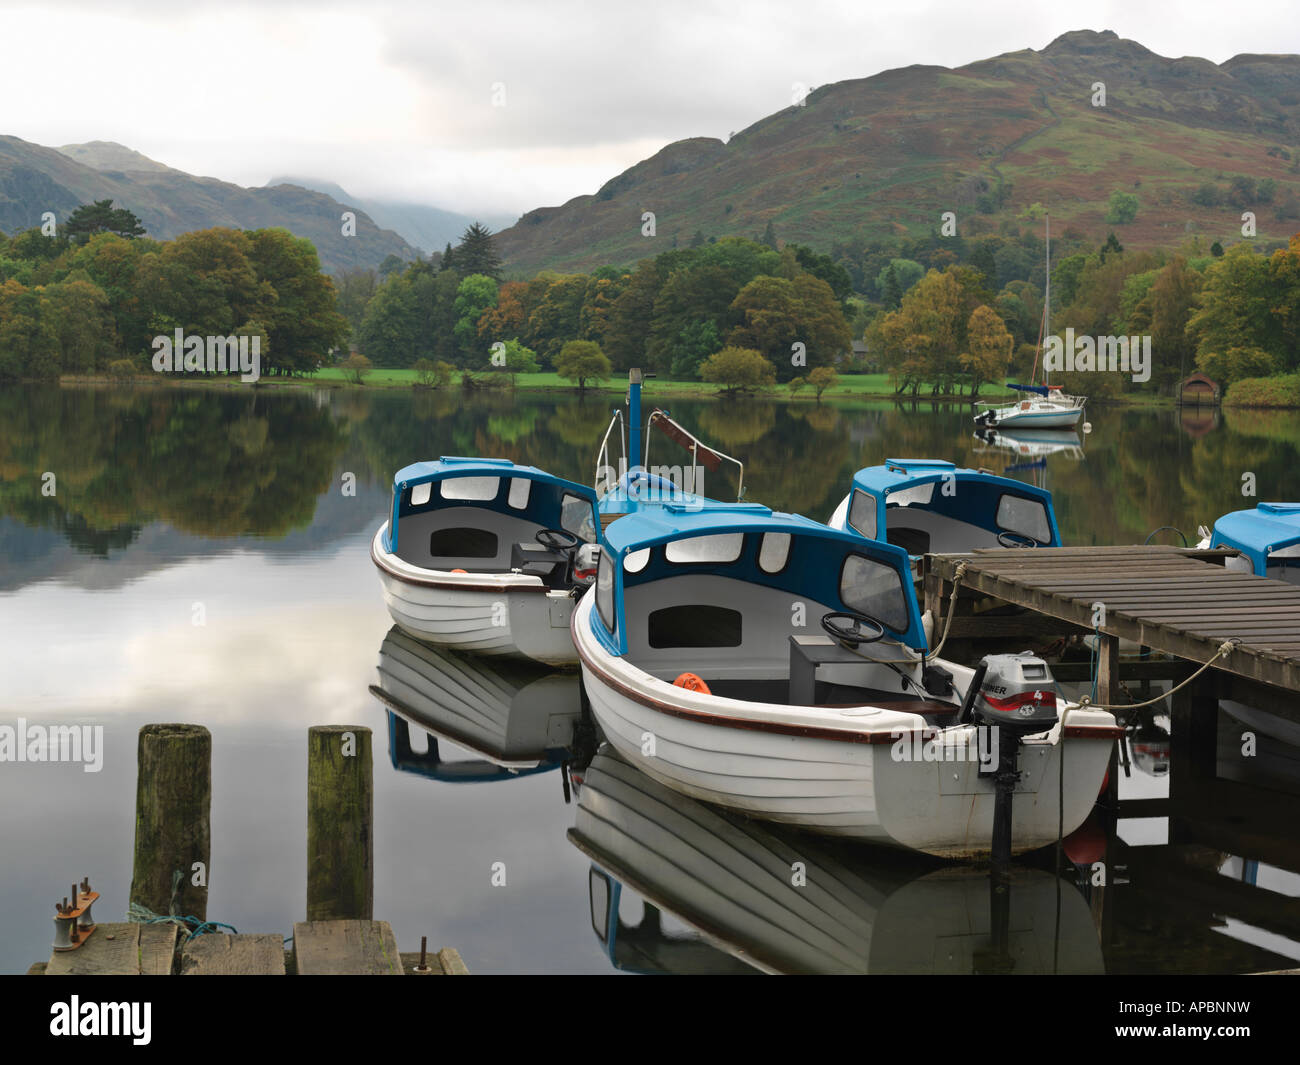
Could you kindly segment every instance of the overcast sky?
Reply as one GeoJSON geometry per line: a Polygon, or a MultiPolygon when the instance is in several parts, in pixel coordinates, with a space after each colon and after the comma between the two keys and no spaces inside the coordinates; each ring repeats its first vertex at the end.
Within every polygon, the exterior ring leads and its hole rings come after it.
{"type": "Polygon", "coordinates": [[[254,186],[282,173],[332,179],[356,196],[409,199],[472,213],[519,212],[595,191],[605,180],[676,139],[693,136],[723,137],[790,103],[793,82],[815,86],[916,63],[954,66],[1027,47],[1040,49],[1067,29],[1111,29],[1167,56],[1197,55],[1219,62],[1241,52],[1300,52],[1300,16],[1293,0],[1252,0],[1232,6],[1200,0],[1027,4],[1020,0],[923,0],[885,5],[811,0],[588,2],[584,0],[478,0],[453,4],[395,0],[267,0],[247,5],[229,0],[116,0],[110,5],[53,0],[38,5],[0,2],[0,132],[51,146],[94,140],[116,140],[178,169],[254,186]]]}

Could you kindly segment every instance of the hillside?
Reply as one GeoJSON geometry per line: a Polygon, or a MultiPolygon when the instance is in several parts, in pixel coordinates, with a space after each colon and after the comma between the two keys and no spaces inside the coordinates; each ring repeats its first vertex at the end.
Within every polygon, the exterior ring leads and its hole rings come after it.
{"type": "Polygon", "coordinates": [[[1198,58],[1166,58],[1111,32],[1078,31],[1063,35],[1041,50],[1023,49],[955,69],[916,65],[816,88],[801,107],[787,107],[723,141],[707,137],[678,141],[605,183],[596,193],[530,212],[498,238],[510,274],[628,263],[694,239],[738,235],[758,238],[770,221],[779,240],[803,242],[823,251],[854,236],[870,240],[937,231],[942,211],[956,211],[961,236],[995,233],[1033,202],[1048,208],[1056,225],[1100,241],[1113,228],[1127,247],[1178,244],[1188,232],[1213,240],[1240,239],[1242,202],[1208,206],[1192,198],[1208,182],[1226,193],[1235,175],[1276,182],[1254,208],[1260,237],[1284,238],[1296,230],[1300,210],[1300,55],[1239,55],[1220,65],[1198,58]],[[1138,217],[1128,224],[1106,223],[1107,200],[1116,189],[1138,195],[1138,217]],[[657,235],[641,237],[642,211],[656,212],[657,235]],[[1093,84],[1105,82],[1106,106],[1092,106],[1093,84]]]}
{"type": "Polygon", "coordinates": [[[354,197],[334,183],[312,178],[276,177],[267,182],[268,187],[284,184],[292,184],[324,193],[341,203],[348,204],[365,212],[380,226],[398,233],[413,246],[428,254],[440,251],[448,244],[456,244],[470,225],[477,221],[494,230],[513,224],[515,216],[488,215],[472,217],[425,204],[354,197]]]}
{"type": "Polygon", "coordinates": [[[392,253],[408,261],[416,256],[415,248],[395,232],[381,228],[358,208],[356,236],[343,237],[340,218],[346,207],[327,195],[294,185],[281,185],[271,188],[246,188],[212,178],[199,177],[169,168],[120,145],[105,141],[54,149],[9,136],[0,136],[0,229],[8,233],[40,225],[42,212],[53,211],[60,221],[81,204],[108,198],[139,216],[150,237],[169,240],[187,231],[222,226],[250,229],[281,226],[314,242],[325,270],[332,273],[347,267],[374,267],[392,253]]]}

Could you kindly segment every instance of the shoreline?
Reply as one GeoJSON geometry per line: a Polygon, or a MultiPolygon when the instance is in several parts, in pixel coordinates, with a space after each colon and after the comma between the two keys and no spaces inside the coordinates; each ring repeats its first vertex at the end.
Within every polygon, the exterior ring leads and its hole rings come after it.
{"type": "MultiPolygon", "coordinates": [[[[411,370],[375,369],[368,374],[371,379],[358,384],[345,379],[339,370],[331,368],[313,375],[263,377],[249,386],[235,377],[205,377],[181,375],[145,375],[124,379],[101,374],[59,375],[58,387],[105,387],[125,389],[171,387],[228,390],[248,388],[289,389],[300,388],[371,391],[409,390],[436,393],[479,392],[489,394],[529,393],[579,395],[579,389],[551,374],[519,375],[512,387],[466,389],[457,381],[440,388],[418,385],[411,370]]],[[[711,400],[756,399],[813,405],[858,400],[887,401],[901,405],[975,406],[986,402],[994,404],[1013,401],[1016,392],[983,392],[975,401],[967,394],[899,393],[878,383],[886,374],[843,375],[837,385],[825,392],[819,402],[808,388],[793,394],[782,385],[740,395],[728,395],[711,386],[697,382],[648,379],[642,388],[647,397],[711,400]]],[[[1113,407],[1141,407],[1176,410],[1180,407],[1174,396],[1142,394],[1091,398],[1090,406],[1113,407]]],[[[587,385],[585,394],[615,395],[627,391],[625,381],[607,381],[587,385]]],[[[1249,406],[1233,404],[1231,410],[1300,410],[1297,405],[1249,406]]]]}

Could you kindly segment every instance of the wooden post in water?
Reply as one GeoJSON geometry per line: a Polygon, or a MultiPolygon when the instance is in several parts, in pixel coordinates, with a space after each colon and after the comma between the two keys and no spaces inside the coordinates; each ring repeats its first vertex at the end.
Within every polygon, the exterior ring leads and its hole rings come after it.
{"type": "Polygon", "coordinates": [[[188,724],[149,724],[139,729],[138,746],[136,814],[133,874],[129,900],[162,915],[171,913],[173,873],[180,872],[175,901],[175,914],[206,920],[210,853],[211,735],[206,727],[188,724]]]}
{"type": "Polygon", "coordinates": [[[308,733],[308,820],[307,921],[373,920],[373,773],[371,729],[363,726],[312,726],[308,733]]]}

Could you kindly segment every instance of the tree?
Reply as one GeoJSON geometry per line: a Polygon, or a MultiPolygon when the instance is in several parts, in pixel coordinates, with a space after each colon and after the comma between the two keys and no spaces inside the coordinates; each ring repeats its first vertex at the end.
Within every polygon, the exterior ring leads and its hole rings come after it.
{"type": "Polygon", "coordinates": [[[772,363],[758,350],[728,346],[706,359],[701,369],[701,377],[704,381],[721,385],[720,391],[729,395],[751,393],[775,384],[776,376],[772,363]]]}
{"type": "Polygon", "coordinates": [[[976,398],[981,384],[987,381],[1001,382],[1007,373],[1014,341],[998,314],[986,305],[980,305],[973,310],[967,324],[967,352],[960,357],[961,364],[971,377],[971,399],[976,398]]]}
{"type": "Polygon", "coordinates": [[[491,230],[477,222],[467,228],[459,243],[452,253],[455,270],[463,277],[475,274],[487,276],[499,282],[502,262],[496,248],[491,230]]]}
{"type": "Polygon", "coordinates": [[[146,231],[140,224],[139,218],[125,208],[113,209],[111,198],[76,208],[68,218],[63,227],[64,234],[75,243],[85,244],[92,235],[104,232],[115,234],[126,239],[144,235],[146,231]]]}
{"type": "Polygon", "coordinates": [[[792,377],[787,385],[792,398],[797,398],[797,393],[809,385],[809,379],[808,375],[792,377]]]}
{"type": "Polygon", "coordinates": [[[1126,224],[1134,221],[1137,215],[1140,203],[1138,197],[1134,194],[1116,190],[1110,195],[1105,220],[1108,224],[1126,224]]]}
{"type": "Polygon", "coordinates": [[[257,316],[265,326],[271,351],[269,360],[263,354],[263,365],[281,373],[313,372],[322,365],[330,352],[341,345],[348,335],[348,323],[336,309],[335,291],[331,279],[321,272],[319,259],[314,246],[309,240],[296,237],[286,229],[257,229],[247,234],[251,244],[250,258],[259,281],[269,285],[274,298],[262,303],[257,316]]]}
{"type": "Polygon", "coordinates": [[[346,379],[357,385],[362,385],[364,376],[372,369],[371,359],[359,353],[353,353],[341,363],[340,367],[344,373],[346,379]]]}
{"type": "Polygon", "coordinates": [[[451,364],[444,362],[435,362],[423,358],[416,361],[413,365],[418,386],[436,389],[445,387],[449,384],[455,368],[451,364]]]}
{"type": "Polygon", "coordinates": [[[367,306],[378,290],[380,277],[374,269],[351,268],[343,270],[335,275],[336,299],[336,309],[348,322],[352,339],[359,337],[367,306]]]}
{"type": "Polygon", "coordinates": [[[611,375],[612,367],[610,361],[601,351],[599,345],[591,341],[583,340],[573,340],[564,344],[555,360],[555,369],[560,378],[577,382],[580,394],[584,393],[587,382],[593,380],[605,380],[611,375]]]}
{"type": "Polygon", "coordinates": [[[458,286],[454,306],[457,319],[453,331],[461,350],[465,365],[470,365],[483,356],[483,346],[479,336],[479,321],[483,314],[496,305],[498,297],[498,282],[485,274],[475,273],[463,277],[458,286]]]}
{"type": "Polygon", "coordinates": [[[1222,374],[1222,364],[1213,359],[1235,349],[1246,351],[1257,349],[1272,353],[1281,349],[1281,333],[1278,320],[1271,309],[1275,304],[1275,289],[1270,279],[1269,261],[1256,254],[1250,244],[1240,243],[1230,248],[1222,258],[1214,260],[1207,269],[1196,312],[1191,316],[1186,329],[1197,339],[1197,366],[1207,373],[1206,366],[1214,365],[1222,374]]]}
{"type": "Polygon", "coordinates": [[[830,366],[821,366],[813,369],[808,375],[808,383],[814,390],[816,398],[819,403],[824,392],[829,388],[834,387],[838,380],[838,373],[830,366]]]}

